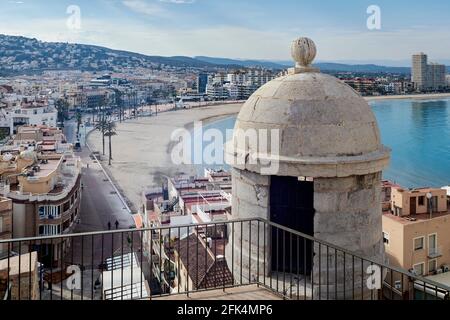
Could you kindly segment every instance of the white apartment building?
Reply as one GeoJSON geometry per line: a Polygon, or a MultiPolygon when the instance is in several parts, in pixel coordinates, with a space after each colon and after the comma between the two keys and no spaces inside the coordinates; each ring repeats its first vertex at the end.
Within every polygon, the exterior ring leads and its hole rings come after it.
{"type": "Polygon", "coordinates": [[[47,104],[19,104],[6,108],[0,109],[0,127],[6,132],[10,134],[16,134],[18,126],[27,125],[35,126],[45,125],[51,127],[56,127],[57,117],[57,112],[55,108],[47,104]]]}
{"type": "Polygon", "coordinates": [[[416,90],[420,91],[439,90],[444,89],[447,85],[445,78],[446,74],[446,66],[441,64],[433,63],[428,64],[427,61],[428,60],[427,55],[422,53],[412,55],[412,81],[414,84],[416,90]]]}
{"type": "Polygon", "coordinates": [[[247,74],[246,74],[242,72],[236,72],[234,73],[229,73],[227,76],[227,81],[232,84],[236,84],[240,83],[241,84],[247,82],[248,80],[247,74]]]}

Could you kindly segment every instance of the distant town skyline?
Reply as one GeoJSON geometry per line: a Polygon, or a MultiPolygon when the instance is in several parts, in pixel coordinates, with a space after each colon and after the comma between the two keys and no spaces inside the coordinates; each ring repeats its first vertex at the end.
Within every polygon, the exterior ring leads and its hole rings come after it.
{"type": "Polygon", "coordinates": [[[450,7],[448,1],[430,0],[425,4],[408,2],[403,0],[395,1],[379,0],[375,3],[365,0],[338,2],[329,0],[312,3],[305,1],[284,0],[280,1],[210,0],[68,0],[34,0],[12,1],[4,0],[1,5],[0,16],[0,33],[37,38],[44,41],[72,42],[104,46],[109,48],[131,51],[149,55],[174,56],[208,56],[247,59],[274,60],[290,60],[287,49],[291,40],[300,35],[313,38],[318,47],[317,61],[331,61],[347,63],[373,63],[398,66],[409,66],[411,54],[423,51],[429,55],[430,60],[449,64],[450,60],[450,23],[447,17],[450,7]],[[366,9],[374,4],[381,9],[381,30],[368,30],[367,20],[371,14],[366,9]],[[80,9],[80,24],[76,20],[78,15],[76,8],[80,9]]]}

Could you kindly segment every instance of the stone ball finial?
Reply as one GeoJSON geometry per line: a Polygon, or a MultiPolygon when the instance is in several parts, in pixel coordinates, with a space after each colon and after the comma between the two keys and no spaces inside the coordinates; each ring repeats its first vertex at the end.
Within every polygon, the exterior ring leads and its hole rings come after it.
{"type": "Polygon", "coordinates": [[[292,57],[296,63],[296,67],[309,67],[313,61],[317,53],[315,44],[311,39],[304,37],[300,37],[293,41],[291,47],[291,53],[292,57]]]}

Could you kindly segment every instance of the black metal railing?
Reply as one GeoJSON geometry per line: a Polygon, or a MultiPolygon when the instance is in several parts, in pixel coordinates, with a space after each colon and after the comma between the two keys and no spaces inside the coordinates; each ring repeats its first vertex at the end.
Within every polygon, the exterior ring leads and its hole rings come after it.
{"type": "Polygon", "coordinates": [[[177,294],[192,295],[203,291],[255,285],[279,298],[297,300],[336,299],[449,299],[449,287],[389,265],[370,257],[366,257],[275,223],[261,219],[242,219],[222,222],[96,232],[4,240],[0,240],[0,298],[16,300],[104,300],[152,299],[177,294]]]}

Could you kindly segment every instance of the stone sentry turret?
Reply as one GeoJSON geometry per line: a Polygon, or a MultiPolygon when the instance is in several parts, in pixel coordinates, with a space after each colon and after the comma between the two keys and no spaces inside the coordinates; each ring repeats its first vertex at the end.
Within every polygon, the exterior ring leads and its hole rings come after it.
{"type": "MultiPolygon", "coordinates": [[[[381,144],[378,125],[369,105],[354,89],[334,77],[322,73],[311,65],[316,55],[316,47],[313,41],[307,38],[299,38],[292,42],[291,53],[296,64],[287,74],[269,82],[257,90],[244,104],[237,118],[233,138],[226,146],[226,161],[232,166],[233,196],[233,218],[261,218],[286,226],[361,255],[384,262],[380,197],[382,170],[389,164],[390,150],[381,144]],[[261,140],[257,144],[247,143],[252,131],[258,132],[274,132],[265,136],[269,139],[267,150],[261,150],[261,140]],[[272,170],[266,170],[269,162],[272,170]]],[[[299,270],[294,270],[313,281],[309,295],[324,297],[328,291],[328,297],[338,299],[371,295],[365,284],[368,275],[362,275],[360,265],[353,270],[351,257],[347,257],[346,264],[331,248],[327,255],[325,246],[319,253],[318,245],[307,242],[299,251],[300,255],[290,256],[295,266],[299,260],[299,270]],[[328,265],[328,283],[326,279],[328,258],[328,265]]],[[[267,235],[266,243],[257,240],[258,226],[255,222],[251,228],[235,224],[234,243],[229,240],[226,250],[227,261],[236,276],[242,274],[244,279],[269,276],[281,271],[280,265],[289,264],[291,260],[280,261],[276,254],[277,234],[269,227],[259,226],[259,233],[267,235]],[[259,263],[257,251],[259,247],[259,263]]]]}

